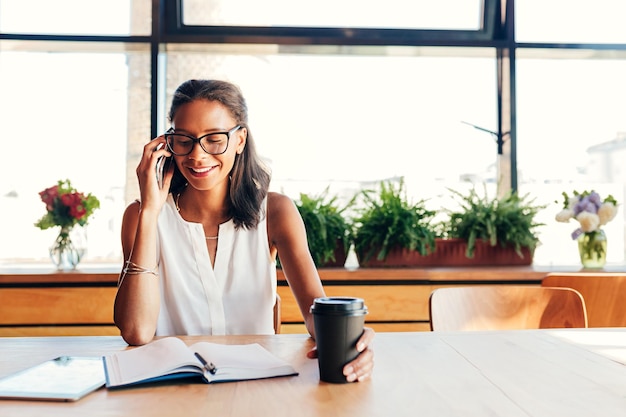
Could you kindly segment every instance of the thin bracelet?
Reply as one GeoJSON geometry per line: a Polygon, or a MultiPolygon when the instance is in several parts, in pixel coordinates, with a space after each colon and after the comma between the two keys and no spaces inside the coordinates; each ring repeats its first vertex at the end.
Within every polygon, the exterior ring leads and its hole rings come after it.
{"type": "Polygon", "coordinates": [[[148,273],[153,275],[157,277],[159,276],[158,270],[158,265],[151,269],[146,268],[136,264],[129,260],[125,262],[127,266],[123,270],[124,274],[130,274],[128,275],[139,274],[148,273]]]}

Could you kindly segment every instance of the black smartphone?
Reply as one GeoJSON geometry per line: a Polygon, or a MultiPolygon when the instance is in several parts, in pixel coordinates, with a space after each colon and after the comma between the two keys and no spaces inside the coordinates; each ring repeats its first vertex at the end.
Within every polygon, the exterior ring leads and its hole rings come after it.
{"type": "MultiPolygon", "coordinates": [[[[171,158],[172,157],[161,157],[157,160],[156,169],[156,174],[158,183],[160,188],[163,186],[164,174],[166,170],[169,165],[171,158]]],[[[164,145],[158,145],[160,146],[156,149],[162,149],[164,145]]]]}

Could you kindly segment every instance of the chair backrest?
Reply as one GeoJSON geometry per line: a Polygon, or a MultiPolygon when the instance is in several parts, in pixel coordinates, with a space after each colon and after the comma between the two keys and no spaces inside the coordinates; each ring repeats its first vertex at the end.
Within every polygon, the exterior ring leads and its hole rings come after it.
{"type": "Polygon", "coordinates": [[[281,324],[282,320],[281,313],[281,298],[278,293],[277,295],[276,293],[276,300],[273,311],[274,317],[274,326],[275,334],[280,334],[281,332],[281,324]]]}
{"type": "Polygon", "coordinates": [[[582,272],[575,273],[548,273],[542,282],[542,286],[553,287],[563,287],[572,288],[580,292],[584,298],[587,310],[589,327],[626,327],[626,273],[582,272]]]}
{"type": "Polygon", "coordinates": [[[485,330],[560,328],[587,327],[587,319],[584,299],[577,291],[567,288],[553,288],[537,286],[495,285],[438,288],[430,294],[429,305],[431,330],[436,331],[485,330]]]}

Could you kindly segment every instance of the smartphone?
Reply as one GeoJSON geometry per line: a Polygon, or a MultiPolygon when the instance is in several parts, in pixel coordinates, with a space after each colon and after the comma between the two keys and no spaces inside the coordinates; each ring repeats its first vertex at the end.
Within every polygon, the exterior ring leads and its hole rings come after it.
{"type": "Polygon", "coordinates": [[[157,162],[156,167],[156,175],[159,187],[160,188],[164,187],[163,186],[164,174],[166,163],[166,157],[160,157],[157,162]]]}
{"type": "MultiPolygon", "coordinates": [[[[159,189],[163,187],[164,174],[166,170],[169,165],[171,158],[172,157],[160,157],[157,162],[156,167],[156,175],[159,186],[159,189]]],[[[164,145],[160,145],[156,148],[158,149],[162,149],[164,145]]]]}

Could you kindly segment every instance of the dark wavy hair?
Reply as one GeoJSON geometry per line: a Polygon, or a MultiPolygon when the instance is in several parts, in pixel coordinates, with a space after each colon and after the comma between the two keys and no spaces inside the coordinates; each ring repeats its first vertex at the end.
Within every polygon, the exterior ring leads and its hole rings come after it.
{"type": "MultiPolygon", "coordinates": [[[[181,84],[174,93],[169,114],[170,123],[174,118],[176,113],[181,106],[192,101],[201,99],[218,102],[228,109],[238,125],[246,128],[247,134],[246,144],[242,153],[236,155],[233,167],[230,174],[230,188],[229,192],[230,204],[230,215],[233,219],[236,228],[254,228],[258,225],[261,215],[260,207],[267,194],[271,178],[270,170],[263,162],[257,152],[254,140],[248,125],[248,111],[246,102],[239,87],[229,82],[218,80],[202,80],[192,79],[181,84]]],[[[186,186],[186,180],[176,166],[170,189],[171,194],[180,193],[186,186]]]]}

